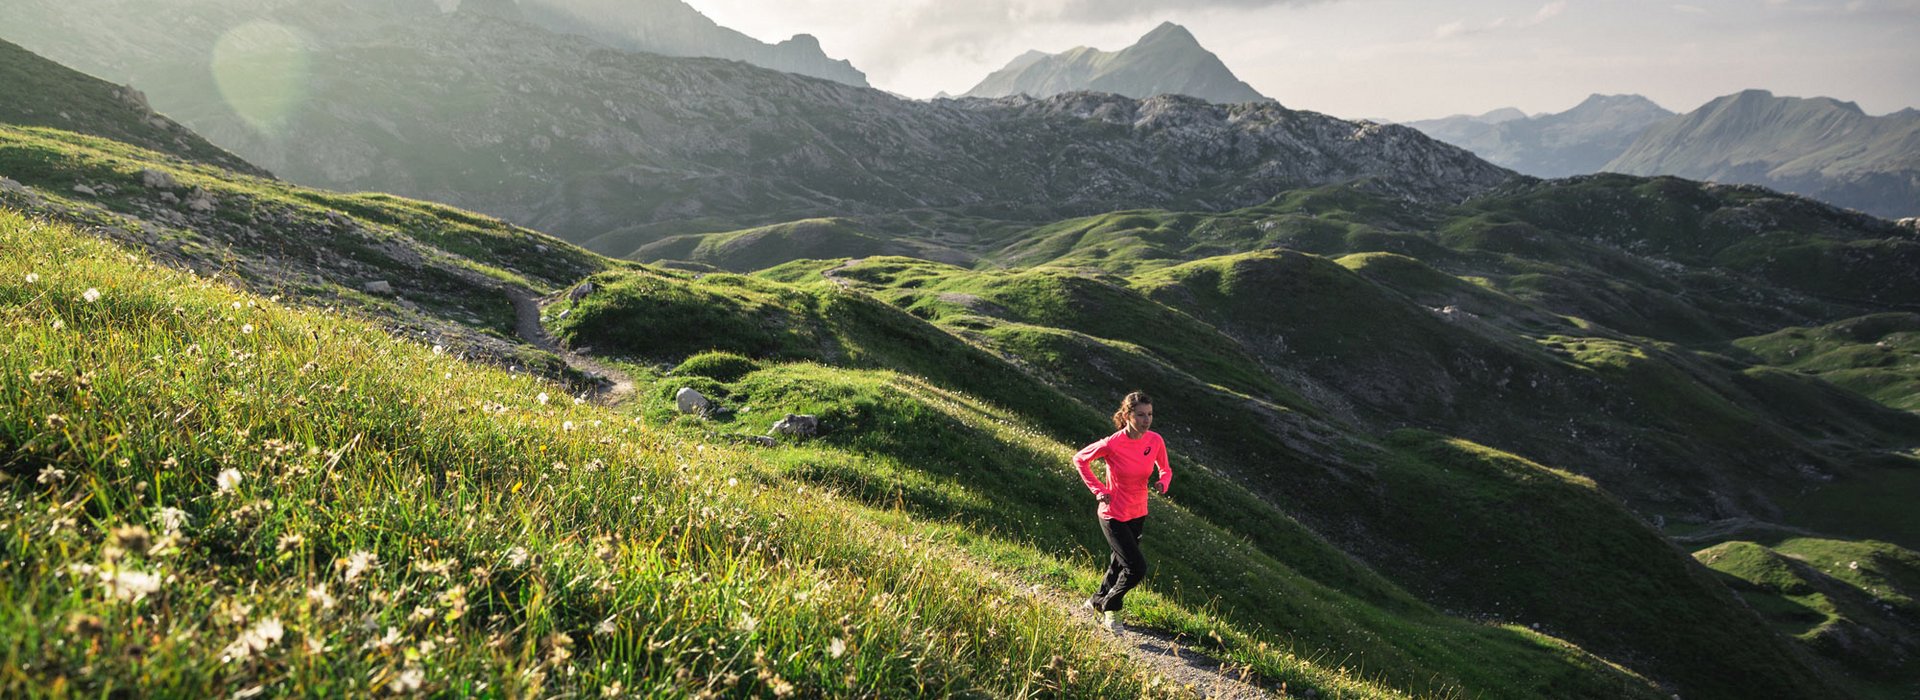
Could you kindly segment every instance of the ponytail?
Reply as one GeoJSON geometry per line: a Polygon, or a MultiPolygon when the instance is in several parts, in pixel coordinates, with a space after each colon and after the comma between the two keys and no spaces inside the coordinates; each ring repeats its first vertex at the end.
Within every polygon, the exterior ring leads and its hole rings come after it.
{"type": "Polygon", "coordinates": [[[1119,407],[1111,417],[1112,422],[1116,430],[1122,430],[1126,429],[1128,419],[1135,408],[1140,405],[1152,405],[1152,399],[1145,393],[1141,391],[1134,391],[1124,397],[1119,407]]]}

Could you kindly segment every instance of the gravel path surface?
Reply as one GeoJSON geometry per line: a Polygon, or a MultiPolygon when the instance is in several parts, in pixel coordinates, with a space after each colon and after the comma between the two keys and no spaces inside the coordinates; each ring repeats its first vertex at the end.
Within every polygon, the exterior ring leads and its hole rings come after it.
{"type": "Polygon", "coordinates": [[[1099,628],[1101,637],[1109,640],[1114,647],[1165,677],[1174,687],[1193,693],[1199,697],[1244,700],[1281,697],[1269,687],[1278,688],[1243,667],[1234,666],[1190,648],[1177,636],[1160,630],[1123,625],[1120,634],[1109,634],[1099,625],[1100,615],[1081,607],[1080,602],[1064,595],[1035,592],[1043,599],[1072,613],[1091,627],[1099,628]]]}
{"type": "Polygon", "coordinates": [[[503,290],[510,300],[516,314],[516,334],[528,342],[559,357],[572,368],[588,376],[603,380],[592,391],[591,398],[600,403],[610,405],[621,403],[633,394],[635,387],[630,377],[623,372],[600,363],[584,355],[565,349],[547,332],[542,323],[539,300],[528,290],[508,286],[503,290]]]}

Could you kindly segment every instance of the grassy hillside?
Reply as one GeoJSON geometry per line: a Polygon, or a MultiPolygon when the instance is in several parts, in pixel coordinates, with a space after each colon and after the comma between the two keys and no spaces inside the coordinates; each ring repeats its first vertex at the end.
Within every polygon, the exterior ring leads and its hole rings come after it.
{"type": "Polygon", "coordinates": [[[648,261],[684,261],[710,265],[735,272],[750,272],[797,259],[828,259],[882,255],[900,255],[927,259],[968,260],[971,256],[952,249],[903,237],[874,236],[863,231],[861,222],[837,218],[803,220],[732,232],[669,237],[643,246],[628,257],[648,261]]]}
{"type": "Polygon", "coordinates": [[[0,123],[53,128],[99,136],[141,146],[188,160],[260,176],[265,173],[168,118],[151,111],[144,96],[130,87],[113,85],[38,56],[10,42],[0,39],[0,123]]]}
{"type": "MultiPolygon", "coordinates": [[[[741,392],[769,405],[818,410],[838,429],[826,446],[749,454],[622,411],[546,398],[555,388],[528,377],[459,361],[334,314],[297,310],[150,265],[69,229],[6,213],[0,223],[10,255],[0,266],[9,340],[0,352],[8,388],[0,399],[9,531],[47,534],[7,540],[8,637],[15,693],[29,687],[95,695],[138,682],[145,691],[210,695],[270,682],[297,692],[588,692],[611,686],[642,692],[836,693],[855,688],[938,693],[1132,695],[1152,689],[1057,608],[1034,599],[1004,568],[1056,584],[1086,585],[1092,569],[1056,558],[1087,548],[1084,523],[1044,525],[999,517],[1010,512],[1066,512],[1065,444],[1043,442],[977,400],[898,377],[787,365],[742,376],[741,392]],[[1002,477],[1037,470],[1058,486],[1039,508],[997,498],[918,496],[908,518],[831,466],[866,471],[870,455],[900,458],[873,471],[924,483],[950,477],[900,468],[955,449],[1003,453],[1002,477]],[[1005,504],[970,528],[950,507],[970,501],[1005,504]],[[894,442],[945,433],[975,444],[894,442]]],[[[1142,595],[1145,620],[1189,632],[1271,677],[1342,697],[1392,697],[1396,686],[1449,694],[1469,680],[1477,694],[1530,696],[1554,687],[1602,698],[1647,688],[1566,646],[1524,631],[1447,619],[1399,594],[1389,610],[1374,609],[1254,554],[1167,504],[1166,542],[1210,542],[1212,568],[1186,575],[1229,594],[1286,602],[1286,619],[1316,633],[1284,637],[1243,622],[1184,604],[1177,584],[1142,595]],[[1380,656],[1379,666],[1335,665],[1324,655],[1363,643],[1380,656]],[[1258,572],[1259,587],[1221,588],[1227,571],[1258,572]]],[[[991,486],[971,477],[932,494],[991,486]]],[[[1032,489],[1009,477],[1002,496],[1032,489]]],[[[1158,552],[1177,573],[1181,556],[1158,552]]]]}
{"type": "MultiPolygon", "coordinates": [[[[934,513],[1002,528],[1011,521],[1026,538],[1050,529],[1075,530],[1052,516],[1072,506],[1035,500],[1030,487],[964,499],[954,486],[976,491],[1016,467],[995,467],[991,449],[917,436],[969,433],[937,424],[920,427],[908,412],[875,419],[835,377],[844,370],[809,370],[800,378],[771,381],[769,373],[794,359],[881,371],[894,361],[870,349],[877,325],[916,340],[917,355],[975,359],[932,363],[910,370],[926,379],[881,379],[880,385],[960,386],[1013,415],[1029,416],[1055,446],[1055,465],[1100,422],[1092,411],[1059,407],[1097,404],[1127,387],[1145,388],[1164,402],[1168,430],[1194,468],[1175,502],[1203,521],[1247,539],[1257,554],[1294,566],[1347,594],[1381,588],[1340,563],[1346,556],[1317,536],[1293,537],[1290,531],[1329,533],[1333,544],[1364,557],[1417,597],[1550,627],[1579,641],[1631,657],[1652,676],[1700,693],[1735,692],[1722,678],[1764,673],[1749,689],[1794,686],[1815,694],[1824,682],[1712,580],[1594,486],[1518,496],[1464,510],[1440,476],[1459,469],[1457,458],[1393,438],[1375,442],[1362,424],[1333,420],[1284,389],[1239,342],[1113,281],[1046,271],[981,273],[920,261],[878,258],[853,262],[792,263],[756,277],[627,273],[597,277],[600,288],[556,327],[575,343],[668,365],[687,359],[700,377],[662,379],[652,394],[663,404],[677,386],[694,386],[759,419],[734,439],[756,432],[784,412],[821,412],[857,449],[898,461],[898,466],[865,469],[808,464],[822,478],[934,513]],[[1066,395],[1008,395],[1007,387],[1035,385],[1037,379],[1066,395]],[[831,323],[849,306],[876,312],[853,323],[831,323]],[[1431,529],[1438,519],[1464,539],[1451,545],[1431,529]],[[1504,566],[1460,565],[1469,551],[1504,566]],[[875,425],[904,437],[872,441],[875,425]],[[1492,534],[1527,531],[1532,537],[1506,540],[1492,534]],[[1572,552],[1614,551],[1602,561],[1572,552]],[[1703,648],[1743,650],[1738,654],[1699,654],[1703,648]],[[1516,507],[1522,502],[1523,523],[1508,523],[1516,507]],[[1127,333],[1132,328],[1165,329],[1164,334],[1127,333]],[[926,478],[951,473],[954,485],[926,478]],[[1420,509],[1426,503],[1449,505],[1439,512],[1420,509]],[[1677,615],[1699,623],[1672,626],[1677,615]],[[1572,518],[1561,508],[1587,508],[1572,518]],[[1562,540],[1565,548],[1532,546],[1562,540]]],[[[1232,596],[1210,586],[1226,617],[1255,623],[1272,619],[1277,601],[1232,596]]],[[[1335,317],[1386,328],[1416,315],[1379,296],[1379,308],[1338,313],[1335,317]]],[[[1183,581],[1233,580],[1237,565],[1221,570],[1174,549],[1183,581]]],[[[1502,494],[1532,488],[1525,469],[1490,472],[1484,487],[1502,494]]],[[[1324,259],[1322,271],[1360,289],[1371,284],[1324,259]]],[[[1393,605],[1406,594],[1366,594],[1378,604],[1393,605]]],[[[1081,546],[1098,551],[1091,532],[1080,527],[1081,546]]],[[[1366,349],[1363,336],[1328,330],[1366,349]]],[[[1414,325],[1393,338],[1426,337],[1414,325]]],[[[1059,470],[1053,476],[1071,493],[1071,477],[1059,470]]]]}
{"type": "Polygon", "coordinates": [[[1865,680],[1860,691],[1866,695],[1891,698],[1908,697],[1915,665],[1920,663],[1920,635],[1914,627],[1920,612],[1911,596],[1920,589],[1920,555],[1895,545],[1874,541],[1854,542],[1795,536],[1769,545],[1743,541],[1726,542],[1696,552],[1694,556],[1727,578],[1736,592],[1774,625],[1820,653],[1857,672],[1865,680]]]}
{"type": "Polygon", "coordinates": [[[1785,328],[1770,334],[1737,340],[1734,345],[1753,354],[1765,363],[1816,376],[1903,410],[1920,412],[1920,313],[1888,313],[1848,319],[1816,328],[1799,327],[1785,328]]]}
{"type": "Polygon", "coordinates": [[[58,130],[0,126],[0,175],[16,184],[0,190],[0,202],[36,214],[87,225],[122,243],[146,250],[158,260],[257,291],[359,310],[425,341],[502,362],[559,371],[562,365],[552,356],[526,346],[516,334],[513,298],[542,295],[596,270],[619,264],[543,235],[449,207],[377,194],[337,194],[182,161],[118,142],[58,130]],[[148,173],[164,173],[170,183],[150,186],[148,173]],[[74,190],[76,184],[95,190],[92,196],[74,190]],[[386,291],[368,291],[373,283],[386,283],[386,291]]]}
{"type": "Polygon", "coordinates": [[[295,310],[140,262],[64,227],[36,224],[9,212],[0,221],[9,256],[0,262],[7,342],[0,348],[0,448],[6,475],[7,530],[5,562],[8,693],[96,694],[135,687],[164,694],[224,694],[269,682],[284,692],[331,694],[395,691],[541,693],[627,688],[640,693],[848,692],[855,687],[925,692],[1133,694],[1142,681],[1062,616],[955,558],[933,557],[873,516],[830,497],[796,500],[775,483],[756,483],[735,450],[680,441],[601,408],[546,401],[549,384],[455,360],[335,315],[295,310]]]}

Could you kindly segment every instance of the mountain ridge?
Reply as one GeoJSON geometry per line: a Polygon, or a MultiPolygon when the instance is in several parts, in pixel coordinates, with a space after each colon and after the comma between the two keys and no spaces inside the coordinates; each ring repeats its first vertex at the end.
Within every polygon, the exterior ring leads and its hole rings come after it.
{"type": "Polygon", "coordinates": [[[1857,104],[1832,98],[1779,97],[1757,88],[1714,99],[1697,109],[1647,130],[1624,152],[1606,165],[1608,169],[1635,174],[1660,173],[1699,179],[1752,183],[1800,193],[1890,218],[1920,214],[1920,115],[1908,109],[1879,117],[1867,115],[1857,104]]]}
{"type": "Polygon", "coordinates": [[[1441,119],[1406,122],[1410,126],[1440,140],[1461,146],[1492,162],[1535,177],[1563,177],[1598,172],[1622,152],[1648,127],[1674,114],[1640,95],[1592,95],[1566,111],[1529,117],[1510,107],[1477,116],[1458,115],[1441,119]]]}
{"type": "Polygon", "coordinates": [[[1042,98],[1073,91],[1109,92],[1135,98],[1145,98],[1163,94],[1183,94],[1218,103],[1236,103],[1269,100],[1235,76],[1216,55],[1204,48],[1187,28],[1165,21],[1128,47],[1112,53],[1082,46],[1054,55],[1030,49],[961,95],[992,98],[1023,94],[1042,98]]]}
{"type": "Polygon", "coordinates": [[[1212,208],[1253,204],[1289,187],[1359,180],[1414,198],[1457,201],[1505,180],[1510,173],[1402,127],[1356,124],[1267,102],[1226,106],[1168,96],[1140,100],[1075,92],[1046,99],[1014,98],[912,102],[883,93],[714,59],[686,59],[616,51],[580,38],[537,32],[505,20],[460,14],[394,24],[375,18],[338,42],[321,41],[307,53],[304,96],[272,131],[235,112],[193,57],[149,70],[178,77],[150,95],[201,133],[295,182],[342,189],[386,191],[463,206],[552,232],[619,256],[660,238],[825,216],[931,210],[965,235],[1000,219],[1035,221],[1143,204],[1212,208]],[[555,74],[580,74],[581,80],[554,81],[555,74]]]}

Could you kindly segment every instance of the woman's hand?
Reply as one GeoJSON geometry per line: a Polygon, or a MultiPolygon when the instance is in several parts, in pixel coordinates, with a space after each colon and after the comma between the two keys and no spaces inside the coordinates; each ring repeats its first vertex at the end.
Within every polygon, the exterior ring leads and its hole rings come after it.
{"type": "Polygon", "coordinates": [[[1108,503],[1111,499],[1111,493],[1098,493],[1095,500],[1100,503],[1108,503]]]}

